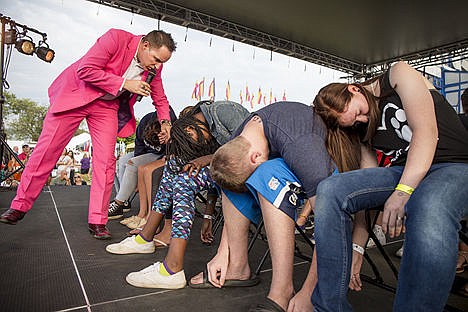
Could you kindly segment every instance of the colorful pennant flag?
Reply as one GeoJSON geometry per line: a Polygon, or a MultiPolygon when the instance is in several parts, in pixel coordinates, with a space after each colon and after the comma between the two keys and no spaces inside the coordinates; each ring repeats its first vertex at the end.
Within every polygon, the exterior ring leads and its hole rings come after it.
{"type": "Polygon", "coordinates": [[[198,81],[196,81],[195,86],[192,93],[192,99],[197,99],[198,97],[198,85],[199,87],[198,81]]]}
{"type": "Polygon", "coordinates": [[[210,82],[208,94],[210,100],[213,101],[214,101],[215,97],[215,79],[214,77],[211,83],[210,82]]]}
{"type": "Polygon", "coordinates": [[[286,96],[285,91],[284,89],[283,94],[282,101],[286,101],[286,96]]]}
{"type": "Polygon", "coordinates": [[[230,100],[231,96],[230,86],[229,79],[226,86],[226,100],[230,100]]]}
{"type": "Polygon", "coordinates": [[[204,84],[205,78],[203,78],[203,80],[199,83],[198,90],[198,96],[197,98],[199,102],[204,96],[204,84]]]}
{"type": "Polygon", "coordinates": [[[260,104],[262,99],[262,94],[261,89],[259,86],[258,95],[257,104],[260,104]]]}
{"type": "Polygon", "coordinates": [[[243,97],[242,90],[240,90],[240,103],[242,106],[243,102],[243,97]]]}

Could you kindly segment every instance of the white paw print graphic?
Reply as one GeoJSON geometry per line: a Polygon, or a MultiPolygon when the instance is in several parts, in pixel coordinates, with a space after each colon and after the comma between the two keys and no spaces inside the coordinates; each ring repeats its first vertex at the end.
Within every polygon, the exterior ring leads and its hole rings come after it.
{"type": "Polygon", "coordinates": [[[410,128],[407,124],[403,124],[407,121],[406,115],[403,109],[397,109],[394,116],[390,119],[390,121],[398,136],[400,138],[408,142],[410,142],[412,137],[412,132],[410,128]]]}

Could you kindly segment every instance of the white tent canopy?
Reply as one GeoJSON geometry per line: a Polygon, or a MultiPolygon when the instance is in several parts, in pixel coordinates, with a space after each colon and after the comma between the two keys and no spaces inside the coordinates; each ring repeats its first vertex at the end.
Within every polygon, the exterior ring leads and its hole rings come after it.
{"type": "Polygon", "coordinates": [[[82,145],[87,142],[90,141],[91,141],[91,137],[89,133],[82,133],[72,138],[65,148],[70,149],[76,149],[76,147],[82,145]]]}

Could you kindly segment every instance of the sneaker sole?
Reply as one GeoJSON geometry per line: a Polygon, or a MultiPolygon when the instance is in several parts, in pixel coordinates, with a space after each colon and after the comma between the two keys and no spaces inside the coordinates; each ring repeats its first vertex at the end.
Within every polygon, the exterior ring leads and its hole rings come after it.
{"type": "Polygon", "coordinates": [[[112,248],[107,248],[110,246],[106,247],[106,251],[112,254],[124,255],[129,254],[150,254],[155,252],[155,249],[151,251],[149,250],[144,252],[140,251],[136,251],[128,252],[117,250],[117,251],[110,249],[112,248]]]}
{"type": "Polygon", "coordinates": [[[127,283],[128,283],[133,286],[138,287],[145,288],[149,288],[168,289],[178,289],[185,288],[186,286],[186,282],[178,285],[149,285],[142,283],[139,282],[132,279],[127,276],[126,279],[127,283]]]}

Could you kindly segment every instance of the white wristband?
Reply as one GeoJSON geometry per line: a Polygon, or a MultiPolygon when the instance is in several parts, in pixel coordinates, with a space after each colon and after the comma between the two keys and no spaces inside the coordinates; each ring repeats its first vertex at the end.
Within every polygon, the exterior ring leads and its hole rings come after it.
{"type": "Polygon", "coordinates": [[[203,217],[205,219],[213,220],[213,216],[211,215],[204,214],[203,217]]]}
{"type": "Polygon", "coordinates": [[[364,248],[354,243],[353,244],[353,250],[357,252],[362,255],[364,255],[364,248]]]}

